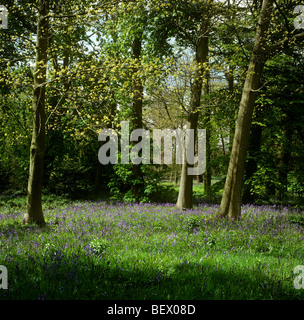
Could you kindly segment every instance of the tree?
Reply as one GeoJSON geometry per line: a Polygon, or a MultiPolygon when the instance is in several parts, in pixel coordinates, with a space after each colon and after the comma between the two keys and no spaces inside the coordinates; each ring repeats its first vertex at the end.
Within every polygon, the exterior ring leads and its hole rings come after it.
{"type": "Polygon", "coordinates": [[[228,219],[233,220],[240,218],[241,212],[242,187],[243,183],[243,177],[246,159],[246,154],[249,140],[252,117],[256,98],[260,85],[260,81],[264,65],[268,58],[292,43],[303,39],[304,34],[296,34],[291,37],[290,33],[283,39],[270,46],[267,44],[269,28],[273,12],[274,0],[263,0],[260,16],[257,27],[253,50],[249,65],[239,108],[231,154],[224,190],[219,210],[217,214],[220,217],[228,217],[228,219]]]}
{"type": "MultiPolygon", "coordinates": [[[[45,126],[46,122],[46,88],[47,74],[48,52],[50,48],[50,29],[49,25],[50,13],[50,0],[38,0],[38,19],[36,39],[36,55],[34,75],[33,94],[33,120],[32,137],[30,151],[30,164],[28,184],[27,211],[23,218],[23,223],[29,223],[33,222],[39,224],[44,224],[44,219],[41,200],[42,194],[43,173],[45,152],[46,132],[45,126]]],[[[84,10],[88,2],[82,1],[77,6],[73,0],[65,3],[66,8],[64,13],[60,12],[60,8],[52,7],[54,14],[53,19],[61,19],[70,18],[78,19],[79,16],[86,16],[87,20],[91,20],[90,13],[96,14],[100,8],[90,9],[84,10]]],[[[70,62],[71,53],[66,51],[61,44],[60,46],[63,50],[63,67],[60,73],[56,69],[56,62],[54,67],[55,71],[55,78],[51,81],[57,81],[56,76],[65,78],[63,87],[64,91],[61,97],[65,97],[66,91],[70,88],[70,83],[66,78],[71,75],[66,73],[70,62]]],[[[66,33],[62,40],[62,43],[66,42],[69,47],[72,41],[66,33]]],[[[62,100],[60,98],[50,116],[54,112],[62,100]]],[[[107,3],[102,3],[101,8],[106,7],[107,3]]],[[[84,30],[80,30],[82,34],[84,30]]],[[[57,25],[54,22],[53,26],[57,25]]],[[[68,27],[67,31],[71,30],[68,27]]],[[[53,64],[55,61],[53,58],[53,64]]]]}
{"type": "MultiPolygon", "coordinates": [[[[143,129],[142,113],[143,115],[143,106],[144,86],[142,80],[140,76],[141,56],[142,52],[142,37],[143,31],[137,29],[137,34],[135,34],[132,46],[133,69],[132,85],[133,89],[133,101],[131,115],[132,126],[133,130],[139,129],[143,129]]],[[[131,166],[133,175],[133,180],[134,182],[131,187],[132,192],[134,197],[138,201],[142,192],[143,187],[144,183],[143,175],[141,171],[141,167],[140,164],[133,164],[132,162],[131,166]]],[[[132,144],[135,145],[136,143],[132,141],[132,144]]]]}
{"type": "MultiPolygon", "coordinates": [[[[200,3],[202,6],[200,16],[201,21],[198,27],[197,36],[193,43],[195,51],[195,73],[191,89],[191,94],[189,110],[186,127],[189,129],[193,129],[196,133],[202,92],[204,80],[208,74],[207,70],[207,66],[209,50],[209,37],[211,13],[212,1],[207,1],[200,3]]],[[[188,169],[194,166],[187,163],[185,155],[182,167],[180,186],[178,197],[176,205],[179,209],[186,208],[192,208],[193,182],[193,176],[188,174],[188,169]]],[[[187,30],[183,30],[184,33],[187,30]]],[[[195,140],[196,135],[194,135],[195,140]]]]}
{"type": "Polygon", "coordinates": [[[33,90],[33,121],[32,138],[30,150],[30,164],[28,184],[27,212],[23,218],[23,223],[32,223],[45,224],[42,208],[41,198],[42,194],[43,163],[45,148],[45,90],[46,82],[47,60],[49,25],[49,0],[39,0],[38,5],[37,43],[33,90]]]}

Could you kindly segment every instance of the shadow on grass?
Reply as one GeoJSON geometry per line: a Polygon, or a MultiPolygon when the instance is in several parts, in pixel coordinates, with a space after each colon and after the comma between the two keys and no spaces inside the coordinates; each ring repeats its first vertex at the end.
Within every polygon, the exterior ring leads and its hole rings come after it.
{"type": "Polygon", "coordinates": [[[8,290],[2,290],[0,299],[43,299],[54,300],[58,299],[141,300],[231,300],[263,299],[270,300],[303,299],[304,295],[302,291],[293,288],[293,278],[283,281],[269,277],[259,269],[245,270],[235,267],[224,269],[219,268],[216,264],[211,262],[199,263],[190,263],[186,261],[172,265],[168,268],[156,268],[142,261],[110,261],[103,257],[96,257],[86,253],[68,255],[58,249],[47,254],[14,256],[8,256],[0,263],[6,266],[8,270],[9,286],[8,290]]]}

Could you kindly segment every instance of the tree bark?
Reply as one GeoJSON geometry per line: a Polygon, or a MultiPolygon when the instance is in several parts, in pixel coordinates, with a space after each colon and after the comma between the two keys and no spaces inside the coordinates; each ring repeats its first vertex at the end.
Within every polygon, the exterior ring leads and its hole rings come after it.
{"type": "Polygon", "coordinates": [[[49,12],[49,0],[39,0],[38,5],[37,45],[34,77],[33,94],[33,122],[32,137],[30,151],[30,163],[28,184],[27,205],[27,212],[23,218],[23,223],[32,223],[45,224],[42,208],[42,202],[41,200],[42,194],[43,167],[45,148],[45,123],[46,119],[45,110],[45,88],[47,61],[48,40],[49,28],[49,20],[48,16],[49,12]]]}
{"type": "MultiPolygon", "coordinates": [[[[184,155],[184,160],[182,166],[180,185],[178,197],[176,205],[177,208],[182,209],[187,209],[192,208],[193,196],[193,177],[192,175],[188,175],[188,168],[192,168],[194,166],[192,165],[187,163],[186,158],[186,151],[184,155]]],[[[198,118],[198,111],[195,111],[189,115],[187,123],[187,129],[193,129],[196,133],[198,118]]],[[[194,139],[196,139],[196,134],[194,134],[194,139]]]]}
{"type": "Polygon", "coordinates": [[[209,117],[208,124],[206,127],[206,170],[204,174],[204,193],[208,198],[211,194],[212,174],[211,169],[210,163],[211,161],[211,151],[210,136],[211,138],[210,129],[210,114],[207,116],[209,117]]]}
{"type": "MultiPolygon", "coordinates": [[[[201,25],[200,30],[200,36],[199,36],[196,48],[196,69],[195,78],[191,90],[191,98],[189,115],[187,121],[187,129],[193,129],[195,133],[193,138],[196,139],[196,134],[200,104],[203,84],[205,73],[205,64],[207,61],[208,51],[209,19],[207,16],[201,25]]],[[[192,208],[192,200],[193,180],[193,176],[188,174],[188,169],[194,166],[189,164],[188,164],[186,160],[186,155],[185,153],[182,168],[180,186],[176,207],[181,209],[188,208],[192,208]]]]}
{"type": "MultiPolygon", "coordinates": [[[[132,115],[132,130],[143,128],[142,116],[143,98],[143,86],[142,81],[139,75],[139,66],[141,57],[142,43],[142,33],[138,34],[133,41],[132,52],[134,61],[133,76],[133,107],[131,117],[132,115]]],[[[131,167],[132,167],[133,179],[131,187],[132,192],[135,198],[138,202],[144,185],[144,181],[140,166],[140,164],[133,164],[132,162],[131,167]]],[[[131,142],[131,146],[136,144],[139,142],[131,142]]]]}
{"type": "MultiPolygon", "coordinates": [[[[204,175],[204,193],[208,198],[211,194],[211,191],[212,175],[210,163],[211,161],[211,141],[210,143],[212,125],[211,124],[211,110],[209,106],[205,106],[205,118],[203,122],[204,123],[204,127],[206,130],[206,169],[204,175]]],[[[205,78],[204,93],[206,95],[210,94],[210,75],[209,68],[207,68],[207,70],[205,74],[205,78]]],[[[209,65],[209,60],[208,63],[209,65]]]]}
{"type": "Polygon", "coordinates": [[[220,208],[217,214],[220,217],[227,217],[231,220],[239,219],[241,215],[241,205],[243,178],[246,156],[250,133],[250,129],[255,101],[257,92],[259,88],[263,68],[266,61],[266,38],[270,23],[274,0],[264,0],[262,6],[257,28],[253,51],[249,65],[240,104],[232,148],[230,161],[220,208]]]}

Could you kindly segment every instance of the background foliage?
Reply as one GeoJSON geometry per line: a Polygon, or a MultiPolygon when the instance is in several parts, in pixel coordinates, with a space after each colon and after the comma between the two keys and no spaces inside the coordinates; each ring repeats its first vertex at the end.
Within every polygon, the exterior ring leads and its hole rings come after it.
{"type": "MultiPolygon", "coordinates": [[[[137,182],[129,165],[101,166],[97,157],[99,147],[98,134],[103,128],[110,127],[119,131],[121,120],[132,120],[133,86],[135,76],[141,79],[144,87],[143,106],[143,126],[148,129],[184,127],[194,75],[193,49],[203,1],[103,1],[100,5],[86,0],[70,1],[51,1],[51,28],[47,84],[47,142],[44,173],[44,192],[65,196],[73,199],[91,196],[106,197],[128,201],[136,200],[130,190],[137,182]],[[136,60],[132,55],[132,43],[140,34],[142,38],[140,59],[136,60]]],[[[304,100],[303,83],[303,49],[301,45],[287,49],[267,62],[255,111],[245,179],[244,198],[246,202],[262,203],[292,201],[303,202],[304,181],[303,152],[303,104],[304,100]]],[[[209,92],[203,94],[200,112],[199,127],[210,130],[210,158],[207,165],[212,175],[211,193],[200,193],[201,198],[216,199],[222,189],[227,169],[238,104],[253,42],[257,15],[253,6],[245,6],[242,2],[229,1],[215,3],[210,35],[209,71],[209,92]]],[[[36,1],[5,1],[9,14],[9,29],[0,31],[0,194],[26,194],[32,114],[31,110],[33,67],[35,57],[36,1]]],[[[171,199],[161,182],[168,181],[176,183],[180,174],[180,166],[141,166],[145,183],[138,200],[145,202],[159,199],[160,190],[171,199]]],[[[293,24],[293,8],[297,1],[285,3],[279,2],[281,10],[276,12],[273,25],[276,37],[283,36],[285,27],[291,28],[293,24]]]]}

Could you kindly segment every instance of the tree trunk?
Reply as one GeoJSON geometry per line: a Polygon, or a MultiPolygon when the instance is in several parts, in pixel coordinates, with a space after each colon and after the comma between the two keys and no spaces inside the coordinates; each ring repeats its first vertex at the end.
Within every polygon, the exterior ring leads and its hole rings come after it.
{"type": "MultiPolygon", "coordinates": [[[[200,36],[196,48],[196,69],[195,78],[191,90],[191,98],[189,114],[187,121],[187,129],[193,129],[195,133],[193,138],[196,139],[196,134],[198,119],[199,112],[198,110],[200,106],[203,82],[205,74],[205,63],[207,62],[208,50],[208,44],[209,22],[208,18],[206,16],[206,20],[201,24],[200,32],[200,36]]],[[[188,169],[194,166],[189,164],[188,164],[186,160],[186,153],[184,159],[182,166],[182,171],[181,176],[180,187],[177,201],[176,206],[181,209],[186,208],[192,208],[192,198],[193,180],[193,176],[188,174],[188,169]]]]}
{"type": "MultiPolygon", "coordinates": [[[[211,124],[211,109],[209,106],[205,106],[205,117],[203,123],[204,123],[204,127],[206,130],[206,169],[204,175],[204,193],[208,198],[211,194],[211,188],[212,176],[210,163],[211,161],[211,144],[210,142],[212,125],[211,124]]],[[[207,68],[207,70],[205,74],[204,94],[209,95],[210,93],[210,75],[209,68],[207,68]]],[[[209,60],[208,63],[209,65],[209,60]]]]}
{"type": "MultiPolygon", "coordinates": [[[[177,208],[181,209],[192,208],[193,188],[193,177],[192,175],[188,175],[188,168],[192,168],[194,166],[192,165],[187,163],[186,158],[186,151],[184,154],[184,160],[182,166],[180,185],[178,197],[176,205],[177,208]]],[[[194,132],[196,132],[198,119],[198,111],[195,112],[190,114],[188,118],[187,125],[187,129],[194,129],[194,132]]],[[[194,139],[196,139],[196,134],[194,134],[194,139]]]]}
{"type": "Polygon", "coordinates": [[[291,141],[292,132],[290,128],[287,127],[285,131],[286,136],[285,139],[286,139],[282,144],[282,149],[278,157],[277,175],[279,183],[280,183],[280,187],[275,191],[276,199],[281,201],[286,200],[287,196],[287,191],[288,191],[287,187],[288,183],[288,174],[289,170],[288,170],[291,157],[290,145],[291,141]]]}
{"type": "MultiPolygon", "coordinates": [[[[248,180],[253,177],[258,168],[257,155],[257,154],[260,150],[261,146],[262,128],[260,125],[253,125],[252,128],[250,136],[248,154],[249,158],[246,164],[245,171],[245,181],[248,180]]],[[[244,190],[242,198],[244,203],[253,203],[257,200],[255,195],[251,193],[251,184],[244,186],[244,190]]]]}
{"type": "MultiPolygon", "coordinates": [[[[134,62],[133,75],[133,99],[132,122],[132,130],[143,128],[142,118],[143,96],[143,86],[142,81],[139,75],[140,64],[142,45],[142,39],[141,41],[142,34],[138,34],[133,41],[132,50],[134,62]]],[[[135,164],[131,164],[132,167],[133,179],[131,187],[132,192],[138,202],[143,188],[144,183],[143,176],[141,171],[140,164],[135,164]]],[[[131,146],[136,144],[139,142],[131,142],[131,146]]]]}
{"type": "Polygon", "coordinates": [[[241,217],[241,205],[243,178],[246,156],[250,133],[250,129],[257,90],[259,89],[261,75],[266,59],[266,36],[270,23],[274,0],[264,0],[257,28],[255,41],[252,56],[249,65],[240,104],[232,148],[230,161],[223,194],[221,204],[217,215],[220,217],[227,217],[231,220],[235,220],[241,217]]]}
{"type": "Polygon", "coordinates": [[[208,127],[206,129],[206,170],[204,174],[204,193],[208,198],[211,194],[211,190],[212,176],[210,163],[211,159],[211,154],[210,135],[210,125],[208,125],[208,127]]]}
{"type": "Polygon", "coordinates": [[[30,162],[28,186],[27,205],[27,212],[23,218],[23,223],[32,223],[43,224],[45,223],[42,209],[42,204],[41,200],[42,194],[43,167],[45,147],[45,85],[46,77],[47,59],[49,19],[48,17],[49,11],[49,0],[39,0],[38,5],[38,15],[37,38],[37,47],[34,77],[33,96],[33,121],[32,138],[30,150],[30,162]]]}

